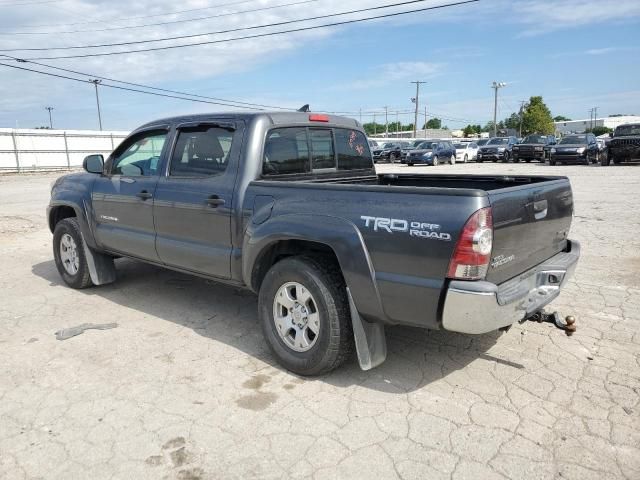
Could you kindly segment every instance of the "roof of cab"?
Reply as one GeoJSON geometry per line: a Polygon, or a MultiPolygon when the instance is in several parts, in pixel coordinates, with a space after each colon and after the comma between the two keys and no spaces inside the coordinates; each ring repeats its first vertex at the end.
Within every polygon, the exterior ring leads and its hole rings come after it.
{"type": "Polygon", "coordinates": [[[150,127],[164,125],[172,125],[182,123],[186,123],[215,120],[219,119],[249,121],[259,116],[267,117],[273,125],[296,124],[323,125],[337,125],[349,127],[362,127],[357,120],[346,117],[326,114],[328,121],[313,121],[309,118],[314,115],[325,115],[312,112],[221,112],[219,113],[213,113],[195,114],[169,117],[152,121],[145,124],[136,129],[136,131],[150,127]]]}

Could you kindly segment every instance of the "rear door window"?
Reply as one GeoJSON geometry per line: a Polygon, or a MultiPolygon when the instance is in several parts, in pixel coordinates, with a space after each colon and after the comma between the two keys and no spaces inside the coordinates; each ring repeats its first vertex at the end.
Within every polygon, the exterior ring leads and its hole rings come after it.
{"type": "Polygon", "coordinates": [[[263,175],[297,174],[304,173],[310,171],[307,128],[279,128],[270,131],[266,140],[264,153],[263,170],[263,175]]]}
{"type": "Polygon", "coordinates": [[[229,153],[233,139],[233,132],[216,126],[200,126],[180,129],[178,137],[171,161],[169,175],[174,176],[182,176],[197,177],[223,174],[227,167],[229,153]]]}

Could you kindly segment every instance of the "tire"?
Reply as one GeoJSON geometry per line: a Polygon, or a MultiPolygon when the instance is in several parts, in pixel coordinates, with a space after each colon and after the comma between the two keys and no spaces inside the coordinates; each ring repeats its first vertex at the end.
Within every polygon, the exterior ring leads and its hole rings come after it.
{"type": "Polygon", "coordinates": [[[608,154],[606,153],[600,157],[600,165],[603,166],[609,166],[610,164],[610,159],[608,154]]]}
{"type": "Polygon", "coordinates": [[[598,150],[595,155],[595,157],[592,162],[592,163],[596,164],[600,163],[600,153],[598,150]]]}
{"type": "Polygon", "coordinates": [[[345,283],[338,267],[331,259],[303,257],[287,257],[274,265],[267,273],[260,288],[258,304],[260,321],[265,338],[272,352],[282,366],[294,373],[307,376],[324,374],[338,367],[351,355],[354,349],[353,334],[345,283]],[[298,308],[298,320],[306,325],[300,329],[293,322],[297,320],[295,314],[287,313],[283,303],[278,302],[281,297],[289,305],[293,299],[294,308],[298,308]],[[278,308],[287,316],[280,317],[280,326],[289,327],[288,331],[281,334],[282,329],[276,325],[278,308]],[[312,330],[310,326],[315,318],[319,322],[317,331],[311,339],[312,330]],[[307,296],[311,297],[302,303],[297,303],[297,299],[302,299],[307,296]],[[307,308],[301,314],[301,307],[307,308]],[[297,344],[298,340],[305,343],[297,344]]]}
{"type": "Polygon", "coordinates": [[[476,162],[478,163],[482,163],[485,161],[481,159],[476,159],[476,162]]]}
{"type": "Polygon", "coordinates": [[[438,157],[437,155],[433,157],[432,164],[434,166],[438,166],[439,162],[438,157]]]}
{"type": "Polygon", "coordinates": [[[415,164],[411,163],[407,163],[408,166],[412,166],[415,164]]]}
{"type": "MultiPolygon", "coordinates": [[[[514,163],[518,163],[520,162],[520,158],[516,156],[513,157],[513,161],[514,163]]],[[[531,160],[525,160],[528,162],[531,160]]]]}
{"type": "Polygon", "coordinates": [[[556,165],[556,161],[555,160],[551,160],[550,158],[549,162],[550,166],[554,166],[556,165]]]}
{"type": "Polygon", "coordinates": [[[463,163],[467,163],[468,159],[468,155],[465,154],[464,158],[463,159],[463,163]]]}
{"type": "MultiPolygon", "coordinates": [[[[526,163],[530,163],[531,161],[531,159],[526,159],[525,161],[526,163]]],[[[514,160],[515,162],[515,159],[514,160]]],[[[544,160],[543,161],[544,163],[544,160]]]]}
{"type": "Polygon", "coordinates": [[[84,242],[80,230],[79,225],[76,218],[67,218],[57,223],[54,229],[53,240],[53,251],[55,263],[58,271],[64,282],[73,289],[83,289],[93,285],[91,280],[87,263],[84,251],[84,242]]]}
{"type": "Polygon", "coordinates": [[[589,166],[591,162],[588,153],[587,153],[583,161],[583,165],[589,166]]]}
{"type": "Polygon", "coordinates": [[[457,156],[453,155],[451,156],[449,161],[450,165],[455,165],[456,161],[456,157],[457,156]]]}
{"type": "Polygon", "coordinates": [[[510,153],[505,151],[503,161],[503,163],[509,163],[510,157],[510,153]]]}

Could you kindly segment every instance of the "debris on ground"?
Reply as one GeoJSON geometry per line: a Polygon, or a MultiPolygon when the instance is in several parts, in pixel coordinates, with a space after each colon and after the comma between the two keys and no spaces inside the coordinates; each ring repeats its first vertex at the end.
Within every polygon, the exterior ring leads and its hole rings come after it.
{"type": "Polygon", "coordinates": [[[58,340],[65,340],[81,334],[86,330],[92,329],[103,330],[112,329],[117,327],[119,325],[116,323],[112,323],[98,324],[87,323],[72,327],[66,328],[55,332],[56,338],[58,340]]]}

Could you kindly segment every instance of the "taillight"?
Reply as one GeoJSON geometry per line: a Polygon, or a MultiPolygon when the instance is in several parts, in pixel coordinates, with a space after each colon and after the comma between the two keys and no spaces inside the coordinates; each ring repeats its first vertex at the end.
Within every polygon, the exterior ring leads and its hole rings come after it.
{"type": "Polygon", "coordinates": [[[486,275],[490,260],[492,248],[493,226],[492,211],[490,206],[478,210],[468,219],[457,242],[449,267],[447,277],[452,279],[471,280],[483,279],[486,275]]]}

